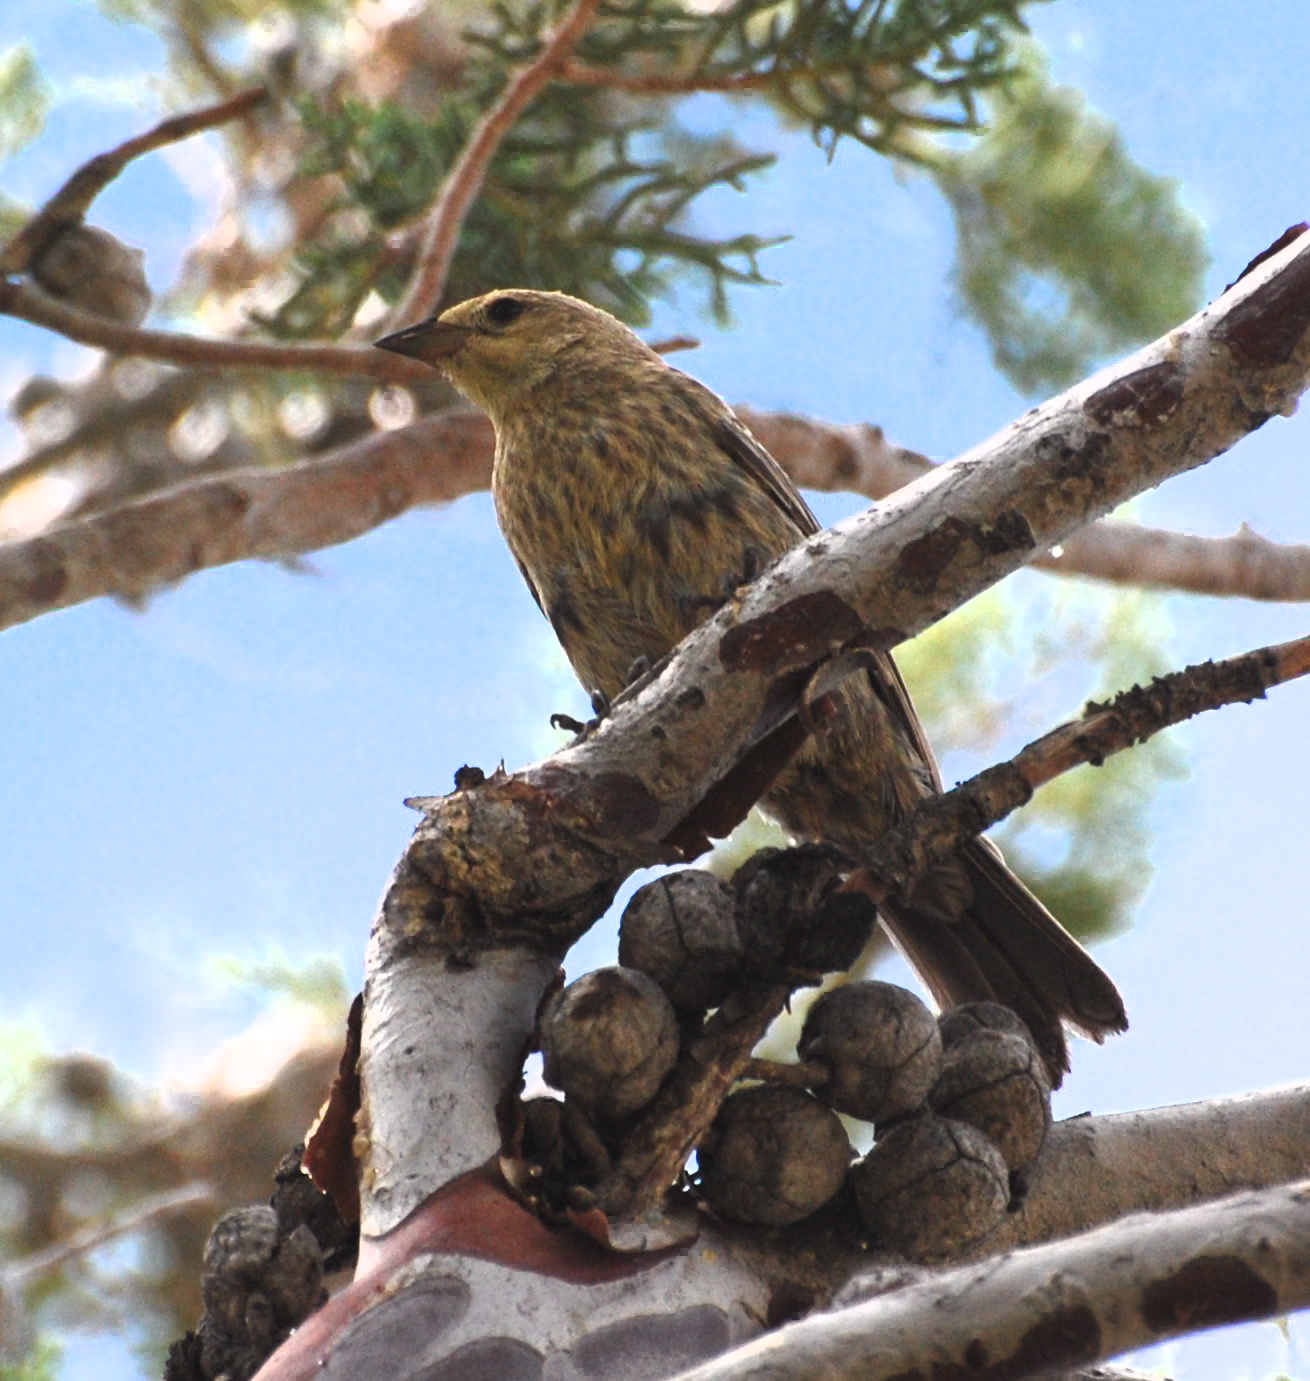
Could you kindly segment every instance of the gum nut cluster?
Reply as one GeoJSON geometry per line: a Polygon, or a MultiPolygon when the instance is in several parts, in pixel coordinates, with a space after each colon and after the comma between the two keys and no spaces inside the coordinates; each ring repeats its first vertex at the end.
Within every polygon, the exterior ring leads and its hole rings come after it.
{"type": "Polygon", "coordinates": [[[830,1201],[843,1186],[852,1154],[845,1130],[838,1116],[801,1088],[756,1085],[732,1093],[725,1101],[709,1133],[697,1151],[704,1197],[720,1214],[738,1221],[776,1227],[801,1221],[830,1201]]]}
{"type": "Polygon", "coordinates": [[[879,1245],[889,1246],[916,1260],[945,1259],[990,1231],[1001,1221],[1010,1199],[1011,1176],[1037,1156],[1050,1125],[1050,1090],[1044,1069],[1025,1024],[1006,1007],[979,1002],[944,1013],[938,1024],[941,1040],[940,1071],[927,1093],[926,1104],[879,1136],[871,1152],[852,1169],[851,1177],[862,1222],[879,1245]]]}
{"type": "MultiPolygon", "coordinates": [[[[863,980],[835,988],[814,1002],[797,1043],[804,1074],[732,1092],[697,1150],[703,1197],[723,1217],[774,1228],[801,1221],[833,1200],[849,1176],[861,1222],[875,1243],[923,1261],[947,1256],[996,1227],[1010,1200],[1011,1177],[1038,1153],[1050,1124],[1049,1086],[1026,1026],[1008,1009],[986,1002],[952,1010],[938,1021],[916,996],[891,984],[863,980]],[[856,1164],[839,1113],[874,1124],[874,1148],[856,1164]]],[[[540,1025],[545,1077],[604,1130],[649,1105],[678,1058],[680,1030],[699,1031],[704,1012],[725,1002],[746,973],[810,972],[811,934],[835,926],[846,967],[870,917],[829,913],[847,896],[835,888],[832,858],[813,848],[756,854],[727,885],[704,870],[686,869],[665,875],[634,893],[620,926],[620,966],[595,971],[566,988],[549,1003],[540,1025]]]]}
{"type": "Polygon", "coordinates": [[[867,981],[847,984],[827,992],[812,1005],[802,1030],[797,1049],[801,1060],[824,1067],[828,1075],[818,1094],[834,1110],[882,1126],[922,1107],[942,1067],[942,1043],[936,1018],[917,997],[905,989],[883,982],[867,981]]]}
{"type": "Polygon", "coordinates": [[[941,1073],[928,1098],[930,1109],[943,1117],[963,1121],[983,1132],[999,1150],[1011,1172],[1020,1170],[1034,1159],[1042,1147],[1051,1122],[1050,1087],[1045,1068],[1022,1021],[1008,1009],[990,1002],[952,1011],[942,1018],[943,1059],[941,1073]]]}
{"type": "Polygon", "coordinates": [[[923,1112],[894,1128],[852,1169],[851,1176],[861,1220],[879,1245],[888,1246],[915,1260],[947,1258],[994,1228],[1004,1215],[1009,1199],[1008,1169],[1000,1153],[982,1133],[967,1124],[923,1112]]]}
{"type": "Polygon", "coordinates": [[[679,1044],[678,1023],[671,1003],[654,981],[635,969],[614,966],[593,971],[567,986],[548,1003],[540,1024],[543,1071],[547,1082],[564,1092],[568,1100],[602,1123],[620,1120],[648,1105],[676,1061],[679,1044]]]}
{"type": "Polygon", "coordinates": [[[699,1013],[719,1005],[731,990],[742,969],[743,947],[736,920],[736,895],[732,887],[703,869],[683,869],[666,875],[640,888],[629,902],[620,924],[619,963],[641,971],[657,983],[676,1009],[699,1013]]]}

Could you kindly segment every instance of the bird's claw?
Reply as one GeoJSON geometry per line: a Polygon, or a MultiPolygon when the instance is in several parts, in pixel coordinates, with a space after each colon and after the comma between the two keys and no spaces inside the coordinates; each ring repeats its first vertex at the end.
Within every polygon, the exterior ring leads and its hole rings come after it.
{"type": "Polygon", "coordinates": [[[600,689],[593,689],[590,695],[591,704],[594,712],[594,718],[584,722],[567,713],[557,712],[550,715],[550,724],[552,728],[572,733],[580,739],[585,739],[596,730],[611,713],[611,701],[600,689]]]}

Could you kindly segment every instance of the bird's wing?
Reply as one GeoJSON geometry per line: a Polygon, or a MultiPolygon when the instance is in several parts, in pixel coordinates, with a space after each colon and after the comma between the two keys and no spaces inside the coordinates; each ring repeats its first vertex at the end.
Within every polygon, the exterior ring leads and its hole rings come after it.
{"type": "Polygon", "coordinates": [[[519,570],[536,605],[543,614],[547,613],[541,597],[531,576],[524,562],[515,554],[514,559],[519,570]]]}
{"type": "Polygon", "coordinates": [[[751,479],[760,489],[764,490],[797,528],[803,537],[811,536],[821,531],[819,522],[791,480],[776,461],[740,421],[725,406],[713,425],[715,442],[751,479]]]}
{"type": "MultiPolygon", "coordinates": [[[[817,519],[786,472],[726,406],[714,426],[716,442],[774,501],[805,537],[821,531],[817,519]]],[[[930,770],[935,788],[940,792],[942,785],[934,755],[899,669],[889,652],[874,653],[875,666],[869,674],[874,691],[888,708],[930,770]]]]}

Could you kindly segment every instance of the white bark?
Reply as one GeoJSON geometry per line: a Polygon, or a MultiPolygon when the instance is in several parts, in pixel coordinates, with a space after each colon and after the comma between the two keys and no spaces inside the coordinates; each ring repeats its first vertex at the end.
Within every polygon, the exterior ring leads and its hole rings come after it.
{"type": "Polygon", "coordinates": [[[1028,1190],[1021,1208],[971,1254],[981,1258],[1011,1248],[1064,1238],[1130,1213],[1178,1208],[1249,1189],[1283,1184],[1310,1176],[1310,1084],[1289,1088],[1130,1113],[1068,1119],[1055,1124],[1041,1153],[1028,1173],[1028,1190]]]}
{"type": "Polygon", "coordinates": [[[450,964],[445,955],[426,950],[383,955],[375,942],[368,958],[360,1067],[363,1096],[356,1143],[364,1165],[361,1180],[361,1232],[367,1237],[381,1236],[402,1221],[436,1188],[496,1157],[502,1144],[495,1108],[519,1073],[541,995],[558,967],[558,959],[510,948],[483,952],[468,968],[450,964]]]}
{"type": "Polygon", "coordinates": [[[923,1381],[935,1376],[1002,1378],[1013,1381],[1067,1371],[1174,1337],[1235,1322],[1272,1317],[1310,1306],[1310,1181],[1165,1214],[1134,1216],[1071,1240],[1028,1249],[975,1266],[954,1268],[866,1302],[790,1325],[681,1375],[676,1381],[923,1381]]]}

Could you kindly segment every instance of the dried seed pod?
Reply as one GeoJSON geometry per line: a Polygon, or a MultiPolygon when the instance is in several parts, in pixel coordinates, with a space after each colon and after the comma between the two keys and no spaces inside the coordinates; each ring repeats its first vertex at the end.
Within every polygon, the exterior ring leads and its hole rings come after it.
{"type": "Polygon", "coordinates": [[[732,882],[738,897],[738,925],[748,964],[756,968],[783,966],[821,972],[849,969],[867,942],[877,916],[875,907],[863,894],[838,891],[844,874],[852,866],[843,854],[828,845],[811,844],[785,850],[769,849],[758,851],[735,874],[732,882]]]}
{"type": "Polygon", "coordinates": [[[955,1042],[945,1053],[940,1076],[930,1092],[929,1105],[938,1115],[968,1123],[983,1132],[995,1145],[1012,1171],[1027,1165],[1040,1151],[1051,1122],[1050,1087],[1043,1063],[1032,1044],[1022,1036],[980,1027],[972,1034],[955,1042]]]}
{"type": "Polygon", "coordinates": [[[993,1229],[1002,1218],[1009,1200],[1009,1177],[1003,1157],[981,1132],[969,1125],[925,1113],[893,1129],[850,1171],[861,1219],[878,1244],[889,1246],[915,1260],[945,1259],[993,1229]]]}
{"type": "Polygon", "coordinates": [[[697,1151],[705,1198],[720,1214],[739,1221],[779,1227],[802,1220],[828,1202],[841,1188],[850,1160],[850,1145],[838,1116],[803,1090],[787,1087],[759,1086],[737,1091],[725,1101],[707,1137],[697,1151]]]}
{"type": "Polygon", "coordinates": [[[627,905],[620,924],[619,963],[644,972],[660,986],[676,1008],[700,1013],[723,1002],[740,973],[743,950],[735,916],[736,897],[731,887],[703,869],[685,869],[670,873],[640,888],[627,905]]]}
{"type": "Polygon", "coordinates": [[[138,326],[148,313],[153,298],[144,271],[144,252],[126,246],[109,233],[92,225],[78,224],[62,229],[32,262],[30,269],[33,279],[51,295],[84,312],[130,326],[138,326]]]}
{"type": "Polygon", "coordinates": [[[1028,1027],[1012,1009],[996,1002],[981,1001],[961,1005],[943,1012],[939,1019],[943,1047],[948,1048],[982,1030],[992,1030],[1021,1037],[1035,1048],[1035,1042],[1028,1027]]]}
{"type": "Polygon", "coordinates": [[[817,1090],[819,1097],[838,1111],[880,1124],[920,1109],[941,1069],[941,1043],[937,1021],[924,1003],[907,990],[884,982],[867,981],[848,984],[824,994],[811,1008],[797,1046],[801,1060],[820,1063],[829,1070],[829,1080],[817,1090]]]}
{"type": "Polygon", "coordinates": [[[522,1146],[524,1159],[555,1175],[562,1173],[565,1165],[567,1150],[563,1127],[563,1104],[554,1097],[540,1096],[524,1100],[522,1104],[523,1126],[522,1146]]]}
{"type": "Polygon", "coordinates": [[[545,1079],[591,1114],[603,1120],[621,1119],[649,1103],[678,1057],[678,1026],[672,1006],[658,986],[646,974],[616,966],[593,971],[562,990],[549,1004],[540,1027],[545,1079]]]}

